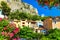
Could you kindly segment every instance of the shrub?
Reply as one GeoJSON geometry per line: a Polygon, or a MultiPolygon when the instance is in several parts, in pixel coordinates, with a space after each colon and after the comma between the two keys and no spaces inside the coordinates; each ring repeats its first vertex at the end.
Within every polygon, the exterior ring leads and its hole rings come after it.
{"type": "Polygon", "coordinates": [[[0,31],[1,29],[0,34],[0,39],[2,40],[6,39],[7,40],[14,40],[15,38],[18,39],[18,37],[14,35],[18,34],[19,31],[20,33],[20,29],[15,26],[17,25],[13,23],[9,23],[9,21],[5,19],[0,18],[0,31]]]}

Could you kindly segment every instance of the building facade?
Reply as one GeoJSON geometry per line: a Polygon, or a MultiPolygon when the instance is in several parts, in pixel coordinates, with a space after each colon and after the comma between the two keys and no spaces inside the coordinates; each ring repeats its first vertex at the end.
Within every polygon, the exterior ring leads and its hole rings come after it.
{"type": "Polygon", "coordinates": [[[44,32],[46,32],[43,30],[46,30],[42,27],[44,26],[40,26],[40,28],[37,23],[37,22],[41,22],[42,21],[38,21],[26,20],[16,20],[15,18],[14,22],[18,28],[20,25],[21,28],[25,27],[29,27],[34,29],[34,32],[39,32],[37,33],[44,32]]]}
{"type": "Polygon", "coordinates": [[[56,29],[60,29],[60,17],[56,17],[54,18],[48,18],[45,20],[44,20],[43,24],[44,28],[48,30],[58,28],[56,29]]]}
{"type": "Polygon", "coordinates": [[[43,25],[46,30],[52,29],[52,18],[46,18],[48,19],[44,20],[43,25]]]}
{"type": "Polygon", "coordinates": [[[60,17],[57,17],[53,19],[52,23],[53,29],[56,28],[60,29],[60,17]]]}
{"type": "Polygon", "coordinates": [[[25,26],[30,27],[32,28],[37,27],[36,21],[26,20],[16,20],[15,18],[14,22],[17,26],[18,28],[18,26],[23,27],[25,26]]]}

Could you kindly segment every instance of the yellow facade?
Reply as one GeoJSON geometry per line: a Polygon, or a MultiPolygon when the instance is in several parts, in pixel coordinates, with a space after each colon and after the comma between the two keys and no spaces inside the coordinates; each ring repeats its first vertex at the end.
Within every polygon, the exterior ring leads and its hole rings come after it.
{"type": "Polygon", "coordinates": [[[0,0],[0,2],[1,4],[1,1],[5,1],[6,3],[6,0],[0,0]]]}
{"type": "Polygon", "coordinates": [[[53,25],[53,29],[56,28],[60,29],[60,21],[59,21],[55,23],[53,23],[52,27],[53,25]]]}
{"type": "Polygon", "coordinates": [[[28,27],[32,27],[36,28],[37,27],[36,23],[31,23],[32,21],[31,22],[27,20],[22,21],[24,20],[16,20],[15,18],[14,23],[16,24],[16,28],[17,27],[21,26],[19,27],[27,26],[28,27]]]}

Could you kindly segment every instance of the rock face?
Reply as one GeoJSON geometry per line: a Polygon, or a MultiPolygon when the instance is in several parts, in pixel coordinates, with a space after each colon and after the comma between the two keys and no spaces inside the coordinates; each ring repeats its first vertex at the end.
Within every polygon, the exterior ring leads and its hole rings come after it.
{"type": "Polygon", "coordinates": [[[6,0],[6,1],[11,8],[11,12],[16,10],[20,10],[21,12],[25,12],[35,14],[37,15],[38,13],[37,9],[32,6],[32,5],[22,2],[22,0],[6,0]]]}

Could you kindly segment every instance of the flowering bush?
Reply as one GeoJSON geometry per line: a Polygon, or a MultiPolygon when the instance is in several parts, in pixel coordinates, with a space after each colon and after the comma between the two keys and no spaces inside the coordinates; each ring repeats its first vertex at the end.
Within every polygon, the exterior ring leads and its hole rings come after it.
{"type": "Polygon", "coordinates": [[[0,32],[1,32],[3,28],[9,24],[8,20],[0,18],[0,32]]]}
{"type": "Polygon", "coordinates": [[[0,35],[4,37],[3,39],[10,40],[18,40],[18,37],[16,36],[20,31],[20,29],[16,27],[17,26],[13,23],[9,23],[9,21],[4,19],[0,18],[0,28],[1,32],[0,30],[0,35]]]}
{"type": "Polygon", "coordinates": [[[60,5],[60,0],[35,0],[39,3],[37,4],[41,4],[43,6],[47,5],[49,8],[52,7],[56,6],[54,7],[56,7],[60,5]]]}

